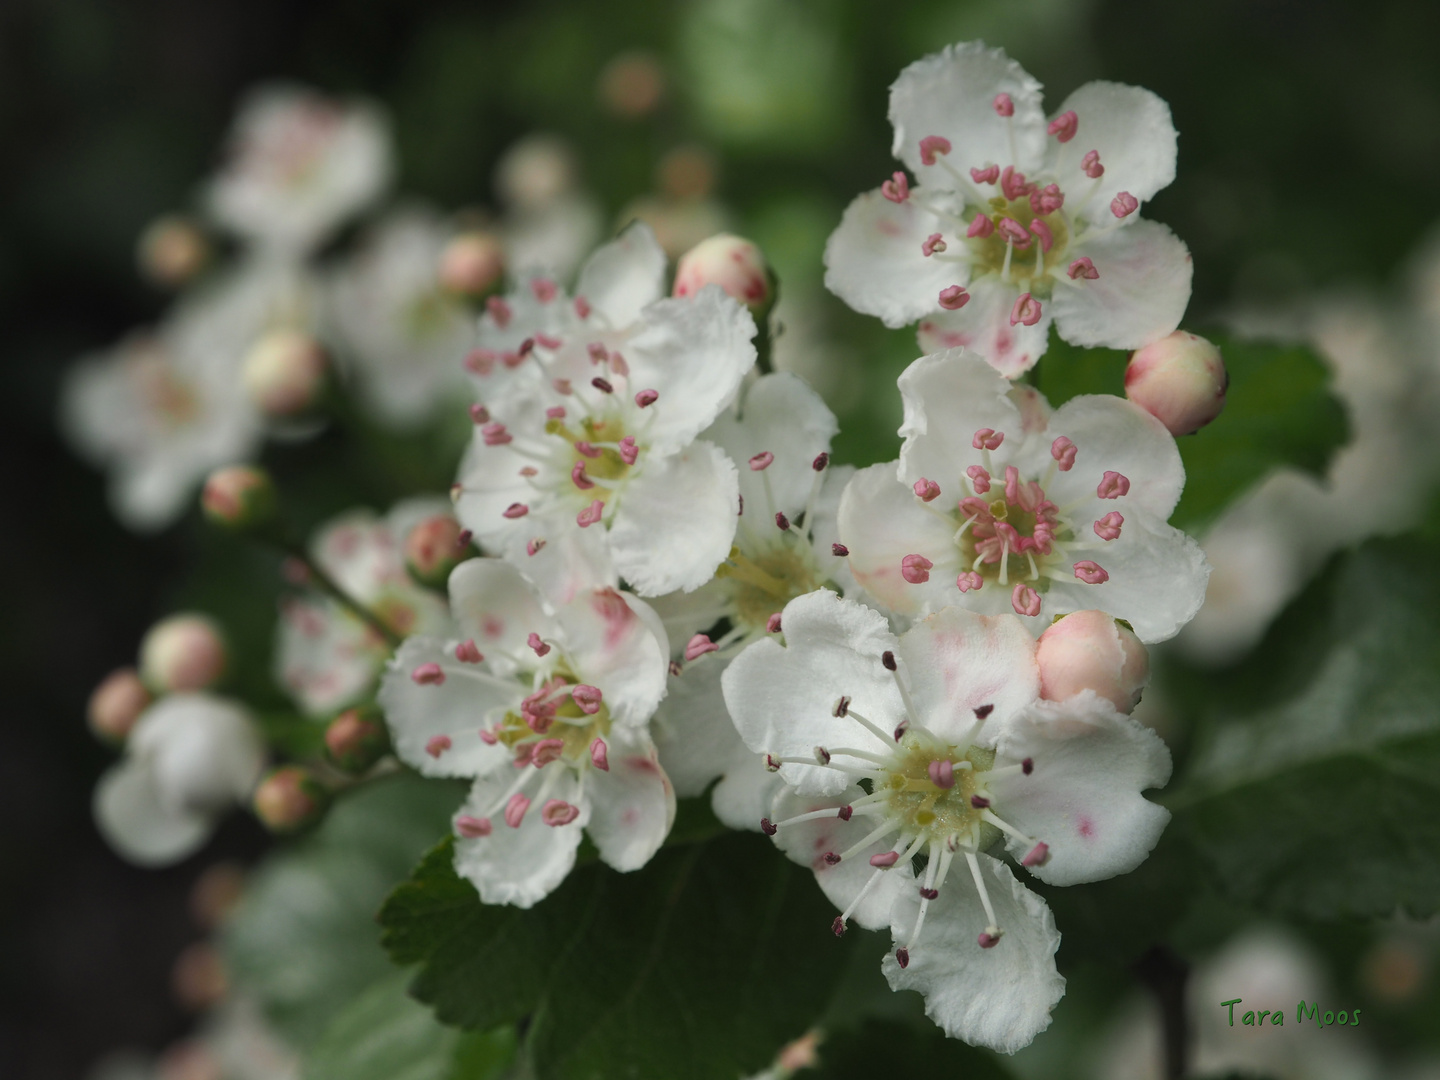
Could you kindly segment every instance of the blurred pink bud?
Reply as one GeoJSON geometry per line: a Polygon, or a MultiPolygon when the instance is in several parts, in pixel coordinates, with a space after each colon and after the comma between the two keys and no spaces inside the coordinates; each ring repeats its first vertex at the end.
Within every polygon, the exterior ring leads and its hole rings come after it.
{"type": "Polygon", "coordinates": [[[1099,611],[1087,610],[1068,614],[1051,625],[1040,637],[1037,648],[1042,699],[1063,701],[1088,688],[1123,712],[1129,713],[1139,701],[1149,675],[1148,653],[1132,631],[1109,615],[1099,611]]]}
{"type": "Polygon", "coordinates": [[[273,518],[276,505],[276,496],[273,483],[267,472],[257,467],[244,465],[222,467],[210,473],[202,489],[201,504],[206,517],[214,523],[235,529],[247,529],[265,524],[273,518]]]}
{"type": "Polygon", "coordinates": [[[719,285],[728,295],[747,306],[757,316],[765,313],[773,303],[774,297],[770,269],[760,248],[749,239],[722,233],[703,240],[679,259],[673,291],[676,297],[692,296],[708,284],[719,285]]]}
{"type": "Polygon", "coordinates": [[[123,667],[112,672],[94,689],[88,702],[87,717],[90,728],[94,734],[108,741],[119,742],[125,739],[141,714],[151,702],[152,697],[133,668],[123,667]]]}
{"type": "Polygon", "coordinates": [[[469,556],[468,545],[461,542],[462,529],[458,522],[448,514],[438,514],[422,520],[409,531],[404,542],[404,557],[407,570],[416,581],[432,588],[443,588],[452,570],[469,556]]]}
{"type": "Polygon", "coordinates": [[[457,295],[475,298],[483,297],[501,281],[504,271],[504,253],[499,238],[489,232],[474,230],[457,234],[447,244],[440,257],[438,272],[439,281],[444,288],[457,295]]]}
{"type": "Polygon", "coordinates": [[[227,649],[217,624],[205,615],[182,614],[169,617],[154,625],[145,635],[140,648],[140,673],[145,684],[158,693],[199,690],[213,685],[223,674],[227,665],[227,649]]]}
{"type": "Polygon", "coordinates": [[[268,332],[252,346],[243,363],[241,381],[247,396],[260,412],[271,418],[288,419],[303,415],[317,406],[325,386],[329,362],[323,347],[309,334],[294,329],[282,329],[268,332]]]}
{"type": "Polygon", "coordinates": [[[274,832],[292,832],[312,822],[322,814],[329,801],[328,792],[306,768],[290,765],[272,770],[257,786],[253,799],[253,808],[262,823],[274,832]]]}
{"type": "Polygon", "coordinates": [[[1126,397],[1162,422],[1171,433],[1178,436],[1193,433],[1218,417],[1224,407],[1229,379],[1219,349],[1209,341],[1188,332],[1179,330],[1133,353],[1125,374],[1126,397]]]}

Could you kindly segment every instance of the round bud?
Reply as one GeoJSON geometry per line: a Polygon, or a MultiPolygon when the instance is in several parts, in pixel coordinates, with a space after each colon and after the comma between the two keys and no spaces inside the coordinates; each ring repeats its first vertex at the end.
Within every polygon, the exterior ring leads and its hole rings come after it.
{"type": "Polygon", "coordinates": [[[219,628],[211,618],[197,614],[180,614],[165,619],[152,626],[142,641],[140,649],[140,675],[146,686],[157,693],[200,690],[214,685],[224,673],[227,662],[227,649],[219,628]]]}
{"type": "Polygon", "coordinates": [[[117,743],[124,740],[145,708],[151,703],[152,697],[133,668],[123,667],[112,672],[92,691],[87,710],[88,723],[93,733],[104,740],[117,743]]]}
{"type": "Polygon", "coordinates": [[[610,60],[601,71],[598,85],[599,97],[606,110],[614,115],[627,119],[637,119],[652,113],[660,104],[664,95],[666,80],[664,70],[658,58],[649,52],[631,51],[619,55],[610,60]]]}
{"type": "Polygon", "coordinates": [[[224,1080],[224,1074],[218,1056],[199,1038],[189,1038],[168,1047],[156,1063],[154,1074],[157,1080],[224,1080]]]}
{"type": "Polygon", "coordinates": [[[176,288],[190,281],[206,264],[210,255],[209,243],[200,228],[188,218],[177,215],[165,215],[152,222],[143,232],[138,245],[137,256],[140,268],[145,277],[156,284],[168,288],[176,288]]]}
{"type": "Polygon", "coordinates": [[[542,133],[525,136],[504,153],[496,167],[495,185],[503,202],[518,209],[531,210],[543,208],[575,187],[578,167],[570,144],[558,136],[542,133]]]}
{"type": "Polygon", "coordinates": [[[1148,652],[1129,627],[1103,612],[1088,610],[1065,615],[1050,626],[1039,638],[1037,652],[1042,698],[1059,702],[1087,689],[1112,702],[1120,712],[1130,713],[1139,701],[1149,675],[1148,652]]]}
{"type": "Polygon", "coordinates": [[[261,822],[274,832],[292,832],[316,820],[328,806],[330,795],[309,770],[300,766],[288,765],[273,769],[262,779],[253,796],[254,811],[261,822]]]}
{"type": "Polygon", "coordinates": [[[504,270],[504,251],[499,239],[494,234],[479,230],[459,233],[449,241],[441,254],[438,273],[440,282],[445,289],[457,295],[478,298],[488,295],[501,280],[504,270]]]}
{"type": "Polygon", "coordinates": [[[423,519],[410,530],[404,541],[404,556],[407,569],[415,581],[432,588],[443,589],[453,569],[472,555],[468,536],[464,535],[460,525],[451,515],[441,514],[423,519]]]}
{"type": "Polygon", "coordinates": [[[1194,433],[1217,417],[1224,408],[1228,377],[1220,351],[1214,344],[1193,334],[1178,330],[1168,336],[1146,346],[1133,354],[1125,372],[1125,389],[1127,398],[1156,417],[1176,436],[1194,433]]]}
{"type": "Polygon", "coordinates": [[[210,473],[202,489],[201,504],[206,517],[215,524],[238,530],[250,529],[266,524],[273,519],[276,507],[276,493],[269,474],[260,468],[246,465],[222,467],[210,473]]]}
{"type": "Polygon", "coordinates": [[[303,416],[317,405],[325,385],[328,363],[324,349],[313,337],[296,329],[273,330],[261,337],[246,356],[242,371],[242,384],[252,403],[265,415],[277,419],[290,419],[303,416]]]}
{"type": "Polygon", "coordinates": [[[657,185],[661,193],[668,198],[680,201],[692,201],[704,199],[711,194],[716,184],[718,168],[714,155],[704,147],[687,145],[678,147],[666,153],[657,165],[656,174],[657,185]]]}
{"type": "Polygon", "coordinates": [[[216,1005],[226,997],[229,988],[227,975],[219,950],[209,942],[199,941],[185,948],[176,959],[171,972],[172,991],[177,1002],[188,1011],[199,1013],[216,1005]]]}
{"type": "Polygon", "coordinates": [[[733,235],[721,233],[705,239],[681,257],[678,264],[673,293],[677,297],[691,296],[708,284],[718,284],[728,295],[746,304],[757,317],[765,314],[773,303],[775,294],[771,272],[759,247],[751,241],[733,235]]]}
{"type": "Polygon", "coordinates": [[[358,774],[365,772],[390,750],[387,733],[377,711],[372,708],[355,707],[342,712],[332,720],[327,728],[324,738],[328,759],[345,773],[358,774]]]}

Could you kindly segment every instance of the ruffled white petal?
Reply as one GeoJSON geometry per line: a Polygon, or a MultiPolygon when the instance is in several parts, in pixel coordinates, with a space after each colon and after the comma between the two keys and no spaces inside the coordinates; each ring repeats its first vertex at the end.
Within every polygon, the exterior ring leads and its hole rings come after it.
{"type": "Polygon", "coordinates": [[[519,827],[513,828],[504,822],[502,797],[515,781],[515,770],[506,768],[477,779],[456,817],[488,818],[493,828],[489,836],[466,838],[456,834],[454,864],[457,873],[475,885],[483,902],[528,908],[543,899],[562,882],[574,864],[583,829],[591,818],[591,807],[575,773],[560,763],[551,763],[527,784],[524,794],[533,800],[519,827]],[[549,798],[565,800],[581,810],[577,818],[567,825],[551,826],[542,821],[542,807],[549,798]],[[549,784],[544,799],[539,797],[542,784],[549,784]]]}
{"type": "MultiPolygon", "coordinates": [[[[537,522],[529,518],[513,519],[504,516],[505,510],[515,503],[527,505],[535,495],[535,488],[520,475],[520,469],[533,465],[532,460],[518,452],[512,444],[487,446],[478,428],[461,461],[457,481],[462,490],[454,505],[456,517],[492,553],[505,552],[518,542],[522,547],[527,538],[543,534],[537,522]]],[[[537,401],[526,399],[515,410],[518,416],[529,410],[540,412],[545,407],[537,401]]]]}
{"type": "Polygon", "coordinates": [[[760,819],[770,813],[775,798],[783,788],[783,782],[778,774],[769,772],[765,766],[763,757],[752,753],[740,743],[736,755],[731,761],[724,775],[712,791],[711,800],[712,811],[721,822],[731,829],[758,831],[760,819]]]}
{"type": "MultiPolygon", "coordinates": [[[[866,797],[864,790],[857,786],[845,789],[836,797],[805,797],[786,790],[775,798],[771,814],[776,821],[815,811],[831,811],[828,816],[782,827],[774,838],[776,844],[792,861],[812,869],[824,893],[840,911],[845,911],[877,871],[869,864],[870,857],[893,850],[894,835],[878,839],[837,865],[830,866],[823,857],[828,853],[842,854],[865,838],[877,825],[879,820],[855,812],[848,822],[838,818],[838,808],[866,797]]],[[[849,918],[866,929],[880,929],[889,925],[891,911],[901,892],[915,892],[914,876],[910,864],[900,864],[881,872],[849,918]]]]}
{"type": "Polygon", "coordinates": [[[1036,441],[1035,466],[1049,467],[1049,441],[1058,436],[1070,437],[1077,449],[1075,466],[1067,472],[1057,472],[1045,490],[1052,500],[1064,506],[1087,498],[1090,502],[1085,511],[1095,510],[1095,517],[1114,509],[1128,515],[1131,508],[1139,508],[1158,521],[1167,520],[1177,504],[1185,485],[1185,471],[1176,441],[1160,421],[1131,402],[1112,395],[1085,395],[1073,398],[1053,414],[1043,438],[1036,441]],[[1100,500],[1095,493],[1105,471],[1121,472],[1130,482],[1129,492],[1117,500],[1100,500]]]}
{"type": "Polygon", "coordinates": [[[938,309],[938,294],[948,286],[969,284],[969,265],[922,254],[922,244],[934,232],[953,234],[955,227],[919,205],[920,196],[957,212],[961,203],[943,190],[919,192],[903,203],[890,202],[876,189],[854,198],[827,242],[824,255],[826,287],[855,311],[880,318],[890,328],[905,326],[938,309]]]}
{"type": "Polygon", "coordinates": [[[1130,225],[1091,237],[1084,237],[1072,247],[1075,255],[1090,257],[1100,277],[1057,284],[1047,310],[1053,313],[1060,336],[1073,344],[1135,350],[1172,332],[1179,324],[1190,298],[1193,267],[1189,249],[1164,224],[1138,219],[1130,225]]]}
{"type": "Polygon", "coordinates": [[[1002,50],[986,48],[982,41],[951,45],[906,67],[891,87],[889,117],[895,130],[891,152],[921,177],[940,172],[940,166],[925,167],[920,158],[919,141],[935,134],[949,140],[953,149],[947,161],[963,173],[967,168],[1011,164],[1027,174],[1039,166],[1045,154],[1046,136],[1040,84],[1002,50]],[[1014,115],[1008,119],[998,116],[993,107],[995,97],[1008,92],[1014,104],[1014,115]]]}
{"type": "Polygon", "coordinates": [[[158,867],[175,863],[197,850],[209,836],[214,826],[213,814],[173,808],[162,802],[151,764],[146,761],[127,759],[111,767],[100,779],[94,792],[93,809],[96,824],[109,845],[128,861],[141,866],[158,867]]]}
{"type": "Polygon", "coordinates": [[[1088,197],[1087,210],[1091,220],[1110,221],[1109,202],[1122,190],[1144,203],[1175,180],[1178,138],[1167,103],[1148,89],[1105,81],[1086,83],[1068,97],[1056,114],[1074,110],[1078,123],[1075,137],[1066,144],[1053,144],[1054,166],[1061,179],[1061,187],[1071,198],[1088,197]],[[1098,182],[1085,176],[1080,167],[1085,153],[1096,149],[1105,172],[1098,182]]]}
{"type": "MultiPolygon", "coordinates": [[[[998,753],[1009,759],[1032,759],[1034,771],[1003,776],[990,784],[995,806],[1007,822],[1049,845],[1049,861],[1030,869],[1035,876],[1052,885],[1069,885],[1100,880],[1136,869],[1154,847],[1171,816],[1167,809],[1143,798],[1140,792],[1165,785],[1171,774],[1171,755],[1160,737],[1089,690],[1062,702],[1037,701],[1002,727],[998,737],[998,753]]],[[[1024,856],[1026,844],[1009,837],[1007,847],[1017,859],[1024,856]]]]}
{"type": "Polygon", "coordinates": [[[707,286],[693,297],[661,300],[645,309],[642,327],[622,351],[630,370],[628,381],[631,392],[653,388],[660,398],[650,409],[643,443],[655,454],[670,454],[686,446],[734,400],[743,378],[756,363],[755,323],[747,308],[724,293],[718,286],[707,286]]]}
{"type": "Polygon", "coordinates": [[[535,585],[512,564],[495,558],[475,558],[461,563],[451,574],[448,584],[451,608],[462,638],[473,638],[480,651],[503,672],[511,671],[514,661],[507,658],[528,656],[528,638],[532,632],[547,640],[555,640],[562,632],[560,624],[542,599],[535,585]]]}
{"type": "Polygon", "coordinates": [[[323,717],[359,699],[372,685],[385,658],[386,648],[368,627],[334,601],[297,599],[283,603],[277,630],[274,673],[277,682],[309,715],[323,717]]]}
{"type": "MultiPolygon", "coordinates": [[[[913,989],[925,996],[925,1013],[951,1037],[1009,1054],[1026,1046],[1051,1023],[1050,1011],[1064,994],[1065,979],[1056,970],[1054,955],[1061,941],[1051,912],[1043,900],[1019,883],[1006,865],[985,855],[978,856],[982,875],[1004,935],[995,948],[981,949],[976,940],[988,921],[966,866],[954,865],[938,899],[931,902],[920,940],[909,947],[909,966],[901,969],[892,951],[882,962],[882,970],[893,990],[913,989]]],[[[920,901],[917,890],[904,890],[892,909],[891,930],[898,944],[906,944],[914,925],[920,901]]]]}
{"type": "Polygon", "coordinates": [[[917,338],[920,349],[927,354],[952,349],[964,348],[982,357],[997,371],[1008,378],[1013,378],[1032,368],[1047,349],[1049,328],[1056,310],[1052,300],[1041,300],[1041,318],[1034,326],[1010,323],[1011,312],[1022,291],[1018,285],[1006,285],[993,275],[974,280],[969,287],[970,302],[957,311],[935,310],[922,321],[917,329],[917,338]]]}
{"type": "Polygon", "coordinates": [[[730,549],[738,520],[738,479],[735,466],[717,446],[699,439],[673,457],[647,461],[641,474],[627,485],[609,532],[611,550],[616,570],[641,596],[655,596],[678,590],[691,591],[708,582],[730,549]]]}
{"type": "Polygon", "coordinates": [[[908,486],[924,476],[940,485],[944,503],[952,506],[971,491],[961,486],[966,466],[981,460],[972,443],[975,435],[981,428],[1004,434],[1013,444],[1024,434],[1021,413],[1007,395],[1011,385],[974,352],[956,348],[920,358],[908,366],[898,379],[905,415],[899,432],[903,440],[897,476],[908,486]]]}
{"type": "Polygon", "coordinates": [[[608,587],[581,594],[556,613],[563,632],[563,644],[579,681],[601,688],[612,720],[619,725],[641,726],[649,719],[665,692],[668,667],[668,649],[658,617],[640,600],[608,587]]]}
{"type": "Polygon", "coordinates": [[[663,297],[667,263],[665,254],[650,227],[643,222],[636,221],[623,230],[617,238],[599,248],[587,259],[578,276],[576,292],[610,328],[628,327],[639,319],[642,309],[663,297]]]}
{"type": "MultiPolygon", "coordinates": [[[[733,660],[721,679],[725,701],[742,739],[753,752],[781,757],[813,758],[814,747],[837,743],[862,749],[880,741],[856,722],[832,715],[840,695],[850,696],[853,709],[879,723],[903,715],[901,699],[891,674],[882,667],[881,654],[898,646],[882,615],[853,601],[845,600],[824,589],[793,599],[782,612],[785,647],[770,637],[752,644],[733,660]]],[[[844,775],[815,765],[788,763],[779,769],[782,779],[803,794],[837,795],[847,787],[844,775]]]]}
{"type": "Polygon", "coordinates": [[[849,549],[849,569],[856,583],[889,612],[904,615],[918,615],[932,606],[939,607],[958,596],[955,580],[960,569],[958,549],[953,542],[954,526],[922,503],[908,486],[896,479],[894,463],[886,463],[859,470],[843,490],[838,515],[839,541],[849,549]],[[923,554],[934,562],[928,582],[913,584],[902,577],[902,561],[908,554],[923,554]]]}
{"type": "Polygon", "coordinates": [[[1036,645],[1028,629],[1013,613],[986,617],[958,607],[949,607],[916,623],[900,640],[899,654],[921,722],[942,739],[959,740],[972,730],[977,720],[976,710],[989,705],[984,727],[989,732],[1039,696],[1039,674],[1035,659],[1036,645]]]}
{"type": "Polygon", "coordinates": [[[511,758],[511,752],[502,744],[486,744],[479,733],[497,723],[507,710],[517,710],[526,690],[519,683],[497,677],[489,664],[469,665],[455,659],[453,644],[419,636],[406,639],[383,676],[377,699],[385,715],[396,752],[401,759],[427,777],[476,777],[501,767],[511,758]],[[445,676],[442,684],[417,684],[411,674],[427,662],[438,664],[445,676]],[[442,750],[432,741],[442,737],[450,741],[442,750]]]}
{"type": "Polygon", "coordinates": [[[586,774],[586,790],[591,806],[591,816],[587,831],[604,861],[618,871],[627,872],[641,868],[660,847],[673,824],[676,806],[674,790],[648,737],[617,733],[609,740],[609,771],[590,769],[586,774]]]}

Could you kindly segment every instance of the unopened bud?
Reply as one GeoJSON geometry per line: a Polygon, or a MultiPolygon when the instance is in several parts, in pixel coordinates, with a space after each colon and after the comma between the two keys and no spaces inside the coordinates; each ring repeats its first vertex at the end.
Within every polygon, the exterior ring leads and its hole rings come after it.
{"type": "Polygon", "coordinates": [[[269,474],[261,468],[245,465],[222,467],[210,473],[202,490],[201,505],[206,517],[215,524],[238,530],[249,530],[266,524],[273,520],[276,508],[276,492],[269,474]]]}
{"type": "Polygon", "coordinates": [[[275,832],[292,832],[316,820],[325,810],[329,801],[329,793],[308,770],[300,766],[288,765],[274,769],[262,779],[253,796],[253,807],[256,814],[265,826],[275,832]]]}
{"type": "Polygon", "coordinates": [[[1127,398],[1156,417],[1176,436],[1192,433],[1214,420],[1223,411],[1228,383],[1228,375],[1219,349],[1209,341],[1188,332],[1179,330],[1133,353],[1125,374],[1125,390],[1127,398]]]}
{"type": "Polygon", "coordinates": [[[324,348],[312,337],[302,331],[284,329],[268,332],[257,341],[245,358],[241,377],[244,390],[254,405],[266,416],[277,419],[293,419],[304,415],[317,405],[325,386],[328,364],[324,348]]]}
{"type": "Polygon", "coordinates": [[[638,119],[654,112],[664,97],[666,80],[664,70],[658,57],[648,52],[632,51],[616,56],[605,65],[599,77],[598,90],[601,102],[609,113],[627,119],[638,119]]]}
{"type": "Polygon", "coordinates": [[[1043,700],[1062,701],[1088,688],[1111,702],[1122,712],[1129,714],[1138,703],[1149,676],[1148,652],[1130,628],[1103,612],[1087,609],[1064,616],[1050,626],[1039,638],[1037,654],[1043,700]]]}
{"type": "Polygon", "coordinates": [[[169,617],[154,625],[145,635],[140,648],[140,675],[146,686],[156,693],[200,690],[215,684],[223,674],[227,664],[227,648],[217,624],[208,617],[197,614],[182,614],[169,617]]]}
{"type": "Polygon", "coordinates": [[[89,726],[93,733],[104,740],[117,743],[124,740],[145,708],[151,703],[152,697],[133,668],[125,667],[113,671],[93,691],[88,704],[87,714],[89,726]]]}
{"type": "Polygon", "coordinates": [[[443,589],[453,569],[473,554],[468,543],[462,539],[463,529],[454,518],[444,513],[423,519],[410,530],[404,541],[404,556],[407,569],[415,581],[432,588],[443,589]]]}
{"type": "Polygon", "coordinates": [[[137,259],[142,272],[151,282],[166,288],[178,288],[193,279],[210,259],[210,246],[204,233],[191,219],[179,215],[165,215],[152,222],[142,233],[137,250],[137,259]]]}
{"type": "Polygon", "coordinates": [[[501,280],[505,266],[503,249],[499,240],[494,234],[479,230],[462,232],[450,240],[441,254],[438,272],[440,282],[444,288],[455,294],[478,299],[487,296],[501,280]]]}
{"type": "Polygon", "coordinates": [[[387,732],[377,713],[373,708],[354,707],[343,711],[331,721],[325,733],[324,741],[329,760],[344,772],[358,774],[365,772],[390,750],[387,732]]]}
{"type": "Polygon", "coordinates": [[[176,959],[171,974],[172,991],[178,1003],[187,1011],[197,1013],[210,1009],[224,999],[229,989],[227,974],[219,950],[208,941],[194,942],[182,951],[176,959]]]}
{"type": "Polygon", "coordinates": [[[692,296],[708,284],[717,284],[731,297],[747,305],[757,317],[764,315],[773,304],[776,292],[772,273],[759,247],[749,240],[729,234],[717,234],[704,240],[681,257],[678,263],[673,292],[678,297],[692,296]]]}

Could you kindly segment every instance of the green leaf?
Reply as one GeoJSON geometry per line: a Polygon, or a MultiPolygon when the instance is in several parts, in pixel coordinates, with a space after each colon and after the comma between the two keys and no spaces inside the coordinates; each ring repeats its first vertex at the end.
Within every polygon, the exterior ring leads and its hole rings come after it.
{"type": "Polygon", "coordinates": [[[643,870],[621,875],[598,863],[577,867],[557,892],[530,910],[482,905],[471,885],[455,875],[448,839],[428,855],[409,881],[395,890],[381,914],[386,946],[397,963],[423,965],[412,989],[447,1024],[486,1030],[528,1018],[524,1053],[539,1078],[621,1077],[731,1080],[767,1066],[782,1045],[806,1032],[822,1014],[858,934],[836,941],[829,929],[835,913],[807,871],[783,859],[762,837],[733,833],[702,842],[664,848],[643,870]]]}
{"type": "MultiPolygon", "coordinates": [[[[1322,477],[1333,455],[1350,437],[1344,408],[1329,390],[1330,378],[1324,362],[1306,346],[1244,341],[1213,333],[1206,335],[1221,348],[1230,380],[1225,409],[1219,418],[1198,432],[1177,439],[1187,472],[1186,490],[1171,520],[1176,527],[1195,532],[1209,524],[1234,500],[1275,469],[1287,466],[1322,477]]],[[[1124,394],[1124,373],[1128,355],[1114,350],[1083,350],[1062,341],[1052,332],[1050,345],[1038,369],[1037,384],[1055,407],[1081,393],[1124,394]]]]}
{"type": "Polygon", "coordinates": [[[967,1080],[1009,1080],[1015,1075],[992,1053],[946,1037],[933,1025],[921,1030],[891,1021],[873,1021],[826,1036],[818,1047],[819,1064],[816,1069],[798,1074],[807,1080],[871,1080],[890,1077],[952,1077],[967,1080]]]}
{"type": "Polygon", "coordinates": [[[1435,570],[1439,549],[1412,539],[1372,542],[1332,563],[1243,665],[1224,676],[1220,690],[1210,695],[1185,777],[1162,798],[1213,871],[1213,883],[1243,902],[1311,919],[1387,915],[1399,907],[1421,916],[1440,910],[1440,583],[1435,570]],[[1267,686],[1285,688],[1283,696],[1267,691],[1267,686]]]}
{"type": "Polygon", "coordinates": [[[405,990],[411,973],[397,971],[374,985],[341,1011],[305,1059],[304,1080],[493,1080],[504,1074],[514,1057],[516,1046],[515,1032],[509,1027],[486,1033],[464,1033],[437,1023],[431,1010],[412,999],[405,990]]]}
{"type": "Polygon", "coordinates": [[[252,876],[243,900],[222,937],[228,968],[238,987],[257,998],[285,1038],[302,1050],[312,1045],[355,996],[393,971],[380,945],[375,915],[389,890],[406,876],[423,850],[448,829],[448,817],[463,796],[455,786],[402,775],[358,787],[338,800],[323,823],[313,833],[270,856],[252,876]]]}

